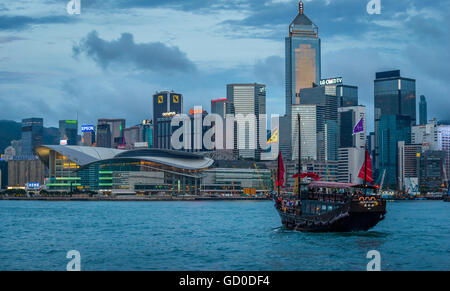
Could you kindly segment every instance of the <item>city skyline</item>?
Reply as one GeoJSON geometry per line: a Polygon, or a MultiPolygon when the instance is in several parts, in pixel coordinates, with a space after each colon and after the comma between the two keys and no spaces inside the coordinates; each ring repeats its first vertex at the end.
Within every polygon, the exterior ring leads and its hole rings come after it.
{"type": "MultiPolygon", "coordinates": [[[[191,3],[178,2],[139,4],[135,2],[117,4],[114,0],[97,3],[82,2],[81,15],[68,15],[64,8],[67,1],[52,1],[45,5],[29,2],[18,4],[8,0],[0,5],[0,29],[3,33],[0,43],[2,69],[0,75],[0,94],[4,109],[1,119],[19,120],[30,117],[44,117],[44,126],[57,126],[58,120],[73,119],[79,113],[79,124],[92,124],[99,118],[126,118],[128,127],[152,116],[151,97],[154,92],[167,89],[181,92],[184,96],[186,109],[198,104],[208,109],[211,99],[226,98],[226,84],[249,82],[264,83],[267,87],[267,113],[284,113],[284,39],[288,34],[288,25],[298,12],[298,1],[290,1],[253,1],[229,1],[213,5],[206,1],[191,3]],[[136,14],[136,23],[119,19],[130,12],[136,14]],[[171,23],[161,15],[170,12],[171,23]],[[95,12],[101,9],[107,16],[100,17],[95,12]],[[176,29],[181,22],[184,26],[181,32],[176,29]],[[129,52],[133,52],[136,58],[131,58],[129,52]],[[37,39],[37,34],[47,36],[37,39]],[[101,54],[106,51],[116,55],[101,54]]],[[[304,1],[306,14],[319,26],[322,43],[322,78],[342,76],[345,83],[359,86],[360,104],[366,105],[369,129],[373,130],[373,82],[376,72],[400,68],[404,75],[417,80],[417,95],[427,96],[430,117],[449,119],[441,102],[449,102],[442,91],[449,68],[430,68],[449,56],[446,25],[449,1],[441,1],[432,7],[419,1],[388,3],[382,2],[382,15],[367,15],[364,1],[304,1]],[[431,48],[426,46],[426,39],[441,38],[431,48]]]]}

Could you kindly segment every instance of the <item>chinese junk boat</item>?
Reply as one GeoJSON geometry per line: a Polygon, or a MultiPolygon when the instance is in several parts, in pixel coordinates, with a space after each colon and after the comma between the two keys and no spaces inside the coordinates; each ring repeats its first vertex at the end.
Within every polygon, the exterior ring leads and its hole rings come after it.
{"type": "MultiPolygon", "coordinates": [[[[386,212],[386,203],[377,192],[378,187],[368,185],[367,182],[373,183],[372,174],[372,168],[368,151],[366,150],[365,161],[358,176],[364,180],[364,185],[359,185],[319,181],[315,174],[311,173],[300,173],[301,168],[301,159],[299,159],[299,173],[295,175],[299,182],[298,190],[295,197],[282,197],[280,190],[284,183],[284,168],[281,154],[279,154],[278,161],[278,170],[277,181],[279,196],[275,200],[275,207],[281,218],[282,223],[286,228],[294,230],[312,232],[339,232],[366,231],[373,227],[379,222],[384,219],[386,212]],[[316,180],[308,183],[301,183],[302,178],[311,178],[316,180]]],[[[299,154],[301,147],[299,141],[299,154]]]]}

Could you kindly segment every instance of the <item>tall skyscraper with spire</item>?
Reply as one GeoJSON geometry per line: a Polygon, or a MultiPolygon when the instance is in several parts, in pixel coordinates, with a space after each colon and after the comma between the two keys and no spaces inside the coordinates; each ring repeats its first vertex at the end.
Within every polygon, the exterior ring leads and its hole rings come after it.
{"type": "Polygon", "coordinates": [[[302,1],[299,2],[299,13],[289,26],[289,37],[285,38],[286,67],[286,115],[291,115],[291,105],[296,104],[300,104],[300,90],[304,88],[309,88],[313,87],[313,83],[319,84],[321,76],[321,44],[318,32],[318,26],[313,23],[304,13],[304,5],[302,1]]]}

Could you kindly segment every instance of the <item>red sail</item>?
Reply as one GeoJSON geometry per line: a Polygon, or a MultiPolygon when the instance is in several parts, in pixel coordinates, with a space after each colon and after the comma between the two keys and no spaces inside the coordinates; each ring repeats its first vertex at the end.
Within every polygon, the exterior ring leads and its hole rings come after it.
{"type": "Polygon", "coordinates": [[[365,173],[367,173],[366,181],[372,184],[374,183],[372,171],[372,166],[370,157],[369,152],[370,151],[366,150],[366,156],[365,160],[367,161],[367,169],[365,169],[366,166],[365,161],[363,164],[358,176],[358,178],[360,178],[364,180],[365,176],[365,173]]]}
{"type": "Polygon", "coordinates": [[[280,151],[278,158],[278,168],[276,185],[282,187],[284,187],[284,178],[285,170],[282,155],[280,151]]]}

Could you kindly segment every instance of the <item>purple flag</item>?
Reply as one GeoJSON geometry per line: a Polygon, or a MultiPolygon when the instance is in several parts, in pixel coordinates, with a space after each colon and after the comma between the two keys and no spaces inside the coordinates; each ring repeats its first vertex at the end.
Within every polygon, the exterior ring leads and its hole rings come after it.
{"type": "Polygon", "coordinates": [[[353,135],[355,135],[364,131],[364,121],[362,117],[359,122],[356,125],[353,130],[353,135]]]}

